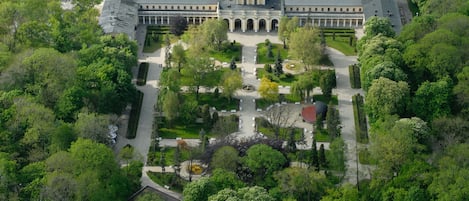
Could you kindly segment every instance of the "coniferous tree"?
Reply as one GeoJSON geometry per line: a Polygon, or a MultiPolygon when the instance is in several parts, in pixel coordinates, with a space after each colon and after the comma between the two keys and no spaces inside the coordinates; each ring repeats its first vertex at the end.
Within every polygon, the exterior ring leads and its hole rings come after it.
{"type": "Polygon", "coordinates": [[[320,165],[321,167],[326,168],[328,166],[327,161],[325,154],[324,144],[321,144],[320,146],[319,153],[319,157],[318,155],[320,165]]]}
{"type": "Polygon", "coordinates": [[[313,140],[312,145],[311,152],[310,167],[312,167],[315,169],[313,170],[319,171],[319,160],[317,148],[316,144],[316,140],[313,140]]]}

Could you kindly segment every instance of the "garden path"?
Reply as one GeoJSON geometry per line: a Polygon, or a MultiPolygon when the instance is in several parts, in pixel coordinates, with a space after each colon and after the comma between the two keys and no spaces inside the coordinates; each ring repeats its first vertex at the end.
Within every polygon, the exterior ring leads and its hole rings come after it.
{"type": "Polygon", "coordinates": [[[339,103],[338,108],[342,125],[342,130],[341,135],[346,145],[345,158],[346,156],[346,171],[344,183],[348,183],[357,184],[357,178],[363,179],[370,177],[370,170],[369,166],[363,165],[358,162],[357,149],[358,146],[356,141],[355,130],[354,117],[352,101],[352,96],[358,93],[365,95],[362,89],[352,89],[350,84],[348,66],[357,62],[357,56],[346,56],[336,50],[331,48],[327,48],[327,52],[331,61],[333,62],[337,78],[337,87],[333,90],[333,94],[337,94],[339,103]]]}

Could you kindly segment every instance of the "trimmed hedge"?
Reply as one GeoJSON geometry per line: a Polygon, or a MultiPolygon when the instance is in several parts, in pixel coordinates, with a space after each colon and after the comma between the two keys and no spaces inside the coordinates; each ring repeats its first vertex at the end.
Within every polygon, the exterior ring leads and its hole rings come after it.
{"type": "Polygon", "coordinates": [[[132,103],[132,108],[129,116],[128,127],[126,138],[129,139],[133,139],[136,137],[139,120],[143,98],[144,94],[141,92],[137,90],[137,97],[134,103],[132,103]]]}
{"type": "Polygon", "coordinates": [[[366,114],[364,110],[364,105],[363,98],[364,97],[359,94],[357,94],[352,97],[353,110],[354,114],[355,130],[356,136],[356,140],[361,143],[368,143],[368,132],[366,118],[366,114]]]}
{"type": "Polygon", "coordinates": [[[354,64],[349,66],[349,70],[350,80],[351,88],[356,89],[357,89],[361,88],[360,73],[360,69],[358,65],[356,64],[354,64]]]}
{"type": "Polygon", "coordinates": [[[148,74],[149,64],[145,62],[144,62],[139,65],[139,66],[137,78],[137,82],[135,83],[139,86],[142,86],[146,84],[147,74],[148,74]]]}

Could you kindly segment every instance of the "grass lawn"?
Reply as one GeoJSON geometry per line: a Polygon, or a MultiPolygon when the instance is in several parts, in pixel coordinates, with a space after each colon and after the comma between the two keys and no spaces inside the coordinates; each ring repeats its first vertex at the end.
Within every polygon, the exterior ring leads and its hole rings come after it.
{"type": "MultiPolygon", "coordinates": [[[[255,121],[257,126],[258,132],[262,133],[263,134],[267,137],[273,139],[277,138],[276,137],[273,129],[264,124],[266,123],[269,124],[264,118],[256,118],[255,121]]],[[[294,136],[295,141],[298,141],[303,140],[303,129],[299,128],[293,128],[295,137],[294,136]]],[[[280,132],[279,139],[286,140],[290,139],[289,138],[288,133],[288,128],[280,128],[280,132]]]]}
{"type": "Polygon", "coordinates": [[[293,153],[289,153],[288,152],[287,157],[289,161],[294,161],[303,162],[307,164],[307,161],[310,160],[311,151],[309,150],[297,150],[297,151],[293,153]]]}
{"type": "Polygon", "coordinates": [[[290,74],[289,75],[285,74],[280,75],[280,77],[275,76],[273,73],[270,73],[266,72],[264,68],[256,68],[256,75],[259,80],[265,76],[270,76],[274,82],[276,82],[281,86],[289,86],[298,79],[298,75],[294,75],[290,74]]]}
{"type": "MultiPolygon", "coordinates": [[[[279,98],[280,102],[285,102],[290,103],[301,102],[301,99],[298,97],[292,94],[279,94],[279,98]]],[[[275,102],[264,100],[266,99],[260,98],[262,99],[256,99],[256,109],[260,109],[264,110],[269,106],[279,102],[275,102]]]]}
{"type": "Polygon", "coordinates": [[[156,183],[162,186],[167,185],[170,187],[170,190],[182,193],[184,186],[189,183],[189,182],[179,177],[173,173],[165,173],[147,172],[148,176],[156,183]]]}
{"type": "Polygon", "coordinates": [[[166,34],[168,34],[170,38],[171,43],[177,42],[178,38],[178,37],[174,35],[169,33],[169,27],[161,26],[148,26],[147,28],[147,32],[144,44],[143,51],[145,53],[151,53],[161,48],[164,42],[164,38],[166,34]]]}
{"type": "MultiPolygon", "coordinates": [[[[179,137],[187,139],[198,139],[199,137],[199,133],[203,127],[203,123],[196,123],[180,122],[176,121],[172,124],[174,124],[172,128],[159,128],[158,133],[159,137],[166,139],[175,139],[179,137]]],[[[207,136],[211,136],[211,134],[207,132],[207,136]]]]}
{"type": "Polygon", "coordinates": [[[212,57],[221,62],[231,62],[232,58],[235,58],[236,61],[240,61],[242,53],[242,46],[240,43],[236,43],[232,45],[228,42],[222,44],[222,49],[219,51],[217,51],[213,50],[209,52],[210,57],[212,57]]]}
{"type": "Polygon", "coordinates": [[[326,130],[322,130],[324,131],[315,131],[313,135],[315,140],[318,142],[330,142],[331,140],[330,141],[330,136],[328,134],[326,130]]]}
{"type": "MultiPolygon", "coordinates": [[[[220,81],[222,79],[224,72],[232,70],[229,68],[220,68],[211,72],[206,75],[206,82],[210,82],[213,85],[217,85],[220,81]]],[[[187,77],[182,74],[181,75],[181,79],[180,77],[182,87],[183,86],[189,86],[192,78],[187,77]]],[[[167,72],[162,71],[161,77],[166,75],[167,72]]]]}
{"type": "Polygon", "coordinates": [[[272,43],[272,53],[273,57],[269,58],[267,55],[268,47],[264,44],[266,43],[260,43],[258,44],[257,45],[257,59],[258,63],[263,64],[267,64],[265,63],[272,64],[273,64],[277,55],[278,51],[280,51],[280,53],[282,60],[284,60],[288,58],[288,50],[283,48],[283,45],[281,44],[276,44],[272,43]]]}
{"type": "Polygon", "coordinates": [[[337,95],[332,95],[330,98],[325,96],[321,94],[316,94],[312,96],[315,101],[320,101],[325,103],[328,104],[330,103],[328,102],[332,102],[333,105],[338,105],[338,99],[337,95]]]}
{"type": "Polygon", "coordinates": [[[362,164],[371,165],[376,165],[377,163],[377,161],[372,158],[368,149],[364,148],[366,149],[360,149],[358,154],[359,158],[359,162],[362,164]]]}
{"type": "Polygon", "coordinates": [[[336,36],[334,41],[332,38],[333,37],[326,37],[326,45],[337,50],[341,52],[345,55],[348,56],[352,56],[356,55],[355,49],[354,47],[349,45],[349,37],[338,37],[336,36]]]}
{"type": "MultiPolygon", "coordinates": [[[[157,150],[153,151],[155,147],[151,146],[150,148],[150,152],[148,157],[148,161],[149,165],[154,166],[161,166],[160,162],[162,153],[161,150],[162,147],[159,147],[159,150],[157,150]]],[[[165,155],[165,166],[171,166],[175,165],[174,160],[175,162],[175,157],[174,155],[176,151],[176,147],[165,147],[164,151],[165,155]]],[[[185,161],[190,159],[190,152],[187,150],[182,149],[180,152],[180,162],[185,161]]]]}
{"type": "MultiPolygon", "coordinates": [[[[198,105],[202,106],[206,104],[217,109],[217,111],[224,110],[230,111],[231,110],[238,110],[239,108],[239,99],[232,98],[230,101],[226,98],[220,95],[217,97],[212,93],[199,93],[199,96],[198,105]]],[[[195,93],[181,93],[184,98],[185,99],[190,97],[187,96],[191,96],[195,97],[195,93]]]]}

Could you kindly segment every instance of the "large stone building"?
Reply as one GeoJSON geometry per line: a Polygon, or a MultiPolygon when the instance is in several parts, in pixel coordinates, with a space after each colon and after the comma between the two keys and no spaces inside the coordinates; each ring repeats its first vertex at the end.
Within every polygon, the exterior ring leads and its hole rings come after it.
{"type": "Polygon", "coordinates": [[[392,0],[105,0],[102,14],[100,19],[100,23],[103,27],[105,32],[109,33],[118,32],[124,32],[128,34],[133,31],[138,24],[157,25],[169,25],[173,16],[180,16],[185,18],[189,24],[199,24],[208,19],[221,19],[227,22],[230,31],[255,31],[253,32],[264,31],[268,32],[275,31],[278,27],[281,16],[296,17],[300,18],[300,26],[309,24],[315,27],[354,28],[358,28],[362,27],[368,14],[377,16],[378,12],[377,3],[381,6],[381,1],[394,1],[392,0]],[[375,9],[376,12],[366,12],[364,8],[375,9]]]}

